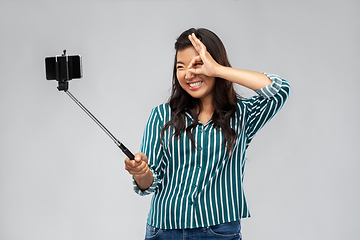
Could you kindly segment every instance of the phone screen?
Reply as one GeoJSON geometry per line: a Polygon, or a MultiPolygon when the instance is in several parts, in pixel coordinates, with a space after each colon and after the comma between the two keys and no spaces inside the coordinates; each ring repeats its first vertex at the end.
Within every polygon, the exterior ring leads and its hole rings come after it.
{"type": "Polygon", "coordinates": [[[69,80],[76,78],[81,78],[82,76],[82,65],[81,56],[79,55],[73,55],[69,56],[63,56],[47,57],[45,58],[46,78],[48,80],[66,81],[69,80]]]}

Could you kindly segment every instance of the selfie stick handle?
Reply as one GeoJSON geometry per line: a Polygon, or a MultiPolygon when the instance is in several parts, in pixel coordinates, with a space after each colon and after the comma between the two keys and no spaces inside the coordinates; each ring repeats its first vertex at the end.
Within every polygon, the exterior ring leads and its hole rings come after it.
{"type": "Polygon", "coordinates": [[[88,110],[67,90],[65,90],[66,94],[85,112],[89,117],[93,119],[100,128],[112,139],[115,143],[124,153],[124,154],[132,160],[134,159],[134,155],[118,140],[106,129],[104,125],[102,125],[98,119],[88,110]]]}

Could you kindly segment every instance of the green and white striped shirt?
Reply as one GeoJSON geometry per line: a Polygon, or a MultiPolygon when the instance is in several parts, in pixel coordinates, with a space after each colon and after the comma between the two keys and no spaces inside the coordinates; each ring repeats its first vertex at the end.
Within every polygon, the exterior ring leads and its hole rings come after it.
{"type": "MultiPolygon", "coordinates": [[[[246,149],[256,133],[260,129],[281,109],[289,95],[290,87],[287,81],[275,75],[265,74],[272,80],[271,84],[257,91],[258,95],[251,98],[238,100],[236,113],[230,122],[231,127],[235,130],[237,138],[230,156],[223,144],[223,135],[220,129],[214,127],[212,120],[203,125],[200,121],[194,131],[194,136],[196,143],[196,150],[192,150],[191,140],[183,133],[180,139],[172,136],[174,130],[170,127],[165,131],[162,142],[160,138],[161,129],[171,118],[171,109],[167,103],[155,107],[152,111],[144,132],[141,151],[147,155],[149,160],[149,166],[154,178],[152,186],[144,191],[140,190],[134,181],[134,191],[143,196],[154,192],[147,221],[149,225],[163,229],[179,229],[205,227],[238,220],[250,216],[244,193],[243,183],[246,149]]],[[[190,125],[194,119],[187,112],[186,117],[186,126],[190,125]]]]}

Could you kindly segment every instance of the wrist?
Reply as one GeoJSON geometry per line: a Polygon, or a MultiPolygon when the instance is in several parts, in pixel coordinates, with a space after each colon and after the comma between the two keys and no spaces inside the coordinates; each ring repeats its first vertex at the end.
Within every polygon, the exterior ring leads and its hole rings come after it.
{"type": "Polygon", "coordinates": [[[214,77],[220,78],[224,78],[224,70],[225,72],[227,67],[223,66],[219,64],[218,65],[215,69],[214,73],[214,77]]]}

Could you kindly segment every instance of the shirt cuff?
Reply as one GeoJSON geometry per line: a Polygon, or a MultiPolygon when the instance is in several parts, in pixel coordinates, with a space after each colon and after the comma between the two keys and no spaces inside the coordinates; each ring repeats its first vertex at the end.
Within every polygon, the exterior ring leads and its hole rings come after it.
{"type": "Polygon", "coordinates": [[[257,94],[265,98],[270,98],[274,96],[280,91],[283,81],[283,79],[277,75],[273,74],[263,73],[264,74],[272,81],[272,83],[260,89],[255,91],[257,94]]]}
{"type": "Polygon", "coordinates": [[[133,187],[135,192],[141,196],[149,195],[150,194],[156,191],[161,182],[160,178],[158,176],[154,170],[151,167],[149,168],[153,175],[153,182],[151,186],[147,189],[145,190],[141,190],[138,186],[134,179],[133,177],[133,187]]]}

